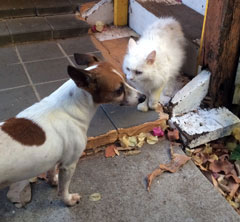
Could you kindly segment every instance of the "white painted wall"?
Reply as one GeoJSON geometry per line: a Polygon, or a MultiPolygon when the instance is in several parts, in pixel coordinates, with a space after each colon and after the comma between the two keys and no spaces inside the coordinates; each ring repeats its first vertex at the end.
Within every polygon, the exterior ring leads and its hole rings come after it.
{"type": "Polygon", "coordinates": [[[182,0],[182,3],[186,5],[199,13],[203,15],[204,15],[206,3],[206,0],[182,0]]]}

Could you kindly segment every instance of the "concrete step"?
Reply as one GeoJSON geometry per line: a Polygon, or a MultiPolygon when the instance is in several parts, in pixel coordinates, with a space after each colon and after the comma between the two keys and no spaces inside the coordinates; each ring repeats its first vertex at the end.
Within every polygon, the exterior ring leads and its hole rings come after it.
{"type": "Polygon", "coordinates": [[[181,3],[172,3],[175,1],[146,1],[130,0],[129,25],[136,32],[141,35],[143,32],[143,30],[160,17],[171,16],[175,18],[181,23],[185,36],[187,40],[186,55],[187,53],[185,64],[183,68],[183,72],[191,76],[196,75],[197,59],[203,21],[203,16],[192,9],[181,3]]]}
{"type": "Polygon", "coordinates": [[[93,0],[1,0],[0,9],[0,18],[14,18],[18,17],[39,16],[51,15],[60,14],[73,13],[76,9],[79,6],[84,3],[92,1],[93,0]]]}
{"type": "Polygon", "coordinates": [[[12,43],[18,43],[36,41],[57,39],[71,37],[75,37],[88,32],[89,26],[86,22],[76,19],[75,14],[67,14],[63,15],[59,15],[39,17],[34,17],[16,18],[8,19],[0,21],[0,46],[8,45],[12,43]]]}

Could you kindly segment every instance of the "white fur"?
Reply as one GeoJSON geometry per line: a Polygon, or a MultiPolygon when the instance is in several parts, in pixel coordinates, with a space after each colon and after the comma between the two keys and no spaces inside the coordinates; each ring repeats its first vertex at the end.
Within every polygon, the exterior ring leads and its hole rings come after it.
{"type": "MultiPolygon", "coordinates": [[[[81,197],[77,194],[69,194],[68,190],[71,178],[75,170],[78,160],[86,146],[87,140],[87,131],[91,120],[97,109],[98,105],[94,103],[92,95],[86,91],[77,87],[73,80],[69,80],[49,96],[21,112],[15,118],[25,118],[31,120],[42,128],[46,135],[46,140],[41,146],[26,146],[13,139],[0,128],[0,188],[15,182],[31,178],[39,175],[49,170],[53,170],[58,163],[60,167],[59,180],[59,192],[63,197],[64,202],[68,205],[74,205],[81,197]]],[[[119,103],[127,101],[128,105],[136,105],[141,94],[131,87],[126,96],[122,96],[122,100],[119,103]],[[136,92],[138,95],[135,97],[136,92]]],[[[90,69],[97,68],[97,65],[89,67],[90,69]]]]}
{"type": "Polygon", "coordinates": [[[138,109],[142,111],[147,111],[149,107],[154,109],[159,100],[162,89],[171,78],[175,78],[178,75],[184,60],[184,49],[185,39],[179,23],[174,19],[170,17],[166,18],[161,18],[146,29],[140,39],[136,42],[133,40],[129,40],[128,51],[125,56],[123,64],[123,70],[129,82],[135,87],[145,94],[149,98],[143,104],[139,104],[138,109]],[[155,50],[156,52],[156,57],[153,64],[148,64],[146,60],[149,54],[155,50]],[[135,70],[143,72],[142,74],[136,75],[135,70]]]}
{"type": "Polygon", "coordinates": [[[69,80],[49,96],[18,114],[15,118],[24,118],[29,119],[36,123],[42,128],[46,135],[46,140],[44,144],[40,146],[26,146],[13,139],[0,129],[0,184],[6,181],[11,183],[30,178],[36,176],[53,168],[56,164],[60,164],[62,169],[68,169],[72,164],[77,162],[86,146],[87,139],[86,135],[89,124],[98,106],[94,103],[90,94],[85,91],[78,88],[72,80],[69,80]],[[72,96],[69,95],[71,92],[72,96]]]}
{"type": "Polygon", "coordinates": [[[99,65],[92,65],[94,66],[87,67],[85,70],[89,71],[90,70],[96,69],[98,66],[99,65]]]}
{"type": "Polygon", "coordinates": [[[131,94],[128,97],[127,103],[128,102],[129,104],[133,104],[139,97],[139,94],[140,92],[131,86],[126,82],[125,82],[123,77],[117,70],[113,69],[111,70],[121,77],[124,82],[125,88],[125,92],[126,90],[127,94],[131,94]]]}

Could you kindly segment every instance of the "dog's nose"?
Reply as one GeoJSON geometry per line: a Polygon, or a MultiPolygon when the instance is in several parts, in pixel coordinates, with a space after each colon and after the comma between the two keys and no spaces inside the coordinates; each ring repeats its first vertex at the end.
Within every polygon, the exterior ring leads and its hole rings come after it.
{"type": "Polygon", "coordinates": [[[139,97],[138,102],[139,103],[141,103],[145,101],[146,100],[146,96],[143,94],[139,97]]]}

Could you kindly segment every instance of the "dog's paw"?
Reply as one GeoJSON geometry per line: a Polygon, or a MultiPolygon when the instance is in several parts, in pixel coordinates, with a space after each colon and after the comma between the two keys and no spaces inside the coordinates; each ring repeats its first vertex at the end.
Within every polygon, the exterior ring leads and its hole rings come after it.
{"type": "Polygon", "coordinates": [[[76,205],[74,204],[78,204],[80,200],[81,196],[77,193],[72,193],[74,194],[69,194],[67,198],[65,200],[64,198],[64,203],[68,206],[70,207],[76,205]]]}
{"type": "Polygon", "coordinates": [[[139,111],[146,112],[148,111],[148,107],[146,103],[145,102],[143,103],[138,104],[137,108],[139,111]]]}

